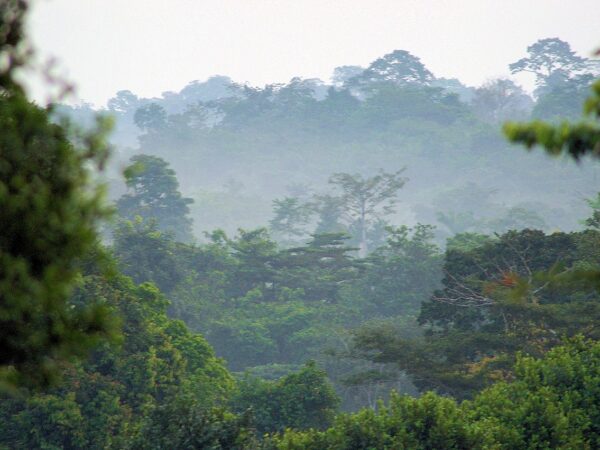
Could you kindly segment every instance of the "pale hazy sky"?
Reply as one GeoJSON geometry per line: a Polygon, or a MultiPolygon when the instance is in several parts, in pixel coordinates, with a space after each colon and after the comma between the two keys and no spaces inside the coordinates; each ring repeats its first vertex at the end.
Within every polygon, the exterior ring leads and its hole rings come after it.
{"type": "Polygon", "coordinates": [[[273,82],[285,82],[294,76],[328,78],[334,67],[341,65],[366,65],[378,57],[395,49],[405,49],[417,56],[436,76],[455,77],[470,85],[479,85],[487,79],[508,74],[507,65],[525,55],[526,47],[540,38],[558,37],[569,42],[576,51],[587,56],[600,44],[600,11],[598,0],[323,0],[35,0],[30,21],[30,32],[41,59],[56,57],[61,72],[74,82],[80,99],[101,105],[118,90],[128,89],[141,96],[158,96],[164,91],[179,90],[192,80],[202,80],[214,74],[228,75],[236,81],[260,85],[273,82]]]}

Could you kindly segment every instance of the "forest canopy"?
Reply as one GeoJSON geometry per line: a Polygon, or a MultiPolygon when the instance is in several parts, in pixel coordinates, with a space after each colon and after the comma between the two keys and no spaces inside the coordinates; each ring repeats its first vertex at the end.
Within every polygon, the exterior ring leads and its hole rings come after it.
{"type": "Polygon", "coordinates": [[[255,87],[221,76],[190,84],[179,92],[148,100],[123,89],[100,111],[53,102],[44,107],[32,102],[19,78],[22,68],[36,70],[23,32],[29,2],[12,0],[0,4],[0,449],[391,449],[600,448],[600,300],[600,199],[595,176],[599,147],[600,85],[597,60],[579,55],[561,38],[543,38],[528,46],[523,57],[507,66],[512,74],[534,73],[536,89],[530,93],[508,78],[490,80],[475,88],[436,75],[408,50],[396,49],[367,65],[336,67],[331,82],[295,77],[288,83],[255,87]],[[501,128],[510,142],[545,150],[531,155],[506,143],[501,128]],[[573,195],[587,195],[573,206],[573,195]]]}

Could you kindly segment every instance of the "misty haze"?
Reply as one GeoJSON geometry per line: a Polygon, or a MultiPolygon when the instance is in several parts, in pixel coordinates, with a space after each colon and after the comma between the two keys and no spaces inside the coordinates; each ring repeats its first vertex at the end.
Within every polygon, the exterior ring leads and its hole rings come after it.
{"type": "MultiPolygon", "coordinates": [[[[600,35],[590,36],[588,25],[598,9],[586,1],[576,2],[570,13],[554,2],[535,2],[512,10],[514,30],[490,38],[496,3],[408,2],[377,2],[353,10],[318,4],[257,1],[254,9],[237,1],[201,4],[148,2],[147,10],[137,1],[119,11],[118,4],[0,0],[0,415],[0,449],[383,449],[600,448],[600,178],[600,35]],[[176,62],[194,46],[207,60],[176,62]],[[123,35],[123,20],[136,10],[141,15],[130,26],[123,35]],[[434,48],[438,40],[451,52],[445,60],[434,48]],[[472,34],[497,47],[483,52],[472,34]],[[146,95],[160,82],[166,83],[161,94],[146,95]],[[307,69],[280,81],[305,61],[307,69]],[[269,65],[256,54],[273,51],[269,65]],[[355,46],[358,33],[365,35],[364,46],[355,46]],[[481,53],[482,65],[465,56],[481,53]],[[181,81],[197,65],[199,74],[181,81]],[[207,31],[200,40],[195,22],[207,31]],[[424,3],[432,9],[429,28],[424,3]],[[525,42],[533,30],[545,32],[525,42]]],[[[509,25],[511,14],[502,9],[497,20],[509,25]]]]}

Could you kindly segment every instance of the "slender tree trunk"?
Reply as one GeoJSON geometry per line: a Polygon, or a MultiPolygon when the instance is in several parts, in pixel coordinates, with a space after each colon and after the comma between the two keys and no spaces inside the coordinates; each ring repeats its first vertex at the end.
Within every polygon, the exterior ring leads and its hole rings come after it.
{"type": "Polygon", "coordinates": [[[361,230],[361,239],[359,247],[359,257],[363,258],[367,256],[367,250],[368,252],[367,243],[366,217],[364,202],[361,208],[360,226],[361,230]]]}

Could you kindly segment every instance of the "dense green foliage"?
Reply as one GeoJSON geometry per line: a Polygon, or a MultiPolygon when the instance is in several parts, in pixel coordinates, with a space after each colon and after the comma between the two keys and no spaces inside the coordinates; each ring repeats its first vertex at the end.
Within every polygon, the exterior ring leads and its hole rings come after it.
{"type": "Polygon", "coordinates": [[[14,78],[13,70],[22,62],[21,27],[25,3],[10,0],[0,5],[0,58],[3,62],[0,80],[0,391],[22,384],[46,385],[56,376],[56,366],[63,359],[82,354],[99,338],[111,335],[114,331],[104,307],[93,302],[74,306],[68,301],[70,292],[77,278],[79,260],[91,252],[97,239],[96,225],[108,213],[103,201],[103,190],[92,182],[90,167],[103,165],[107,155],[107,146],[103,138],[109,123],[98,121],[98,130],[84,135],[73,135],[68,128],[50,122],[49,112],[30,103],[14,78]]]}
{"type": "Polygon", "coordinates": [[[242,412],[249,410],[253,412],[255,428],[261,434],[268,432],[278,432],[288,428],[293,428],[298,430],[313,429],[325,429],[331,424],[337,408],[338,398],[331,386],[327,381],[325,372],[318,370],[313,361],[309,363],[297,372],[283,377],[275,381],[271,381],[252,376],[247,376],[241,380],[238,386],[239,391],[231,400],[233,409],[242,412]]]}
{"type": "Polygon", "coordinates": [[[576,339],[566,345],[550,351],[544,359],[520,358],[516,367],[516,380],[510,383],[499,383],[481,393],[471,402],[457,403],[453,400],[428,393],[417,399],[404,396],[393,396],[388,406],[381,405],[377,411],[364,410],[356,414],[339,416],[331,428],[323,432],[312,430],[308,432],[289,431],[272,439],[268,448],[291,450],[333,449],[337,450],[384,449],[551,449],[597,448],[600,443],[599,415],[600,343],[576,339]]]}
{"type": "MultiPolygon", "coordinates": [[[[528,183],[502,189],[525,173],[536,183],[568,172],[563,165],[536,173],[498,154],[504,147],[494,128],[504,119],[575,117],[572,105],[591,84],[592,64],[558,39],[542,39],[528,48],[528,56],[510,65],[511,72],[536,73],[535,101],[510,80],[497,79],[475,89],[435,76],[411,53],[397,49],[363,68],[352,66],[337,68],[333,85],[296,78],[289,83],[258,88],[234,85],[225,76],[188,86],[182,92],[149,102],[123,90],[108,105],[114,113],[138,125],[140,149],[125,172],[127,191],[116,201],[117,219],[112,225],[110,243],[98,243],[97,224],[107,213],[95,172],[106,161],[105,120],[85,134],[28,101],[12,72],[29,58],[21,30],[27,1],[0,2],[0,435],[0,449],[461,449],[600,448],[599,244],[600,196],[587,202],[593,211],[583,231],[548,231],[565,216],[555,192],[547,192],[551,207],[535,201],[507,204],[495,197],[499,191],[509,199],[528,183]],[[288,193],[274,200],[270,228],[210,231],[202,242],[194,238],[190,216],[193,200],[183,196],[173,166],[193,189],[199,177],[209,182],[230,174],[227,191],[211,201],[223,203],[235,197],[234,220],[250,197],[269,203],[261,193],[287,189],[288,193]],[[400,198],[409,189],[420,199],[411,206],[416,217],[440,225],[395,226],[400,198]],[[419,174],[450,175],[461,174],[444,190],[419,174]],[[249,197],[240,181],[260,184],[249,197]],[[310,176],[297,177],[299,163],[310,176]],[[502,183],[477,184],[490,178],[502,183]]],[[[505,130],[512,140],[575,157],[598,153],[599,82],[585,106],[586,122],[508,124],[505,130]]]]}
{"type": "Polygon", "coordinates": [[[460,396],[468,395],[497,379],[510,378],[515,353],[520,350],[538,356],[560,342],[561,337],[582,333],[589,337],[598,338],[595,325],[600,319],[600,307],[597,294],[580,280],[569,279],[570,274],[579,268],[590,270],[600,267],[597,251],[600,235],[597,231],[589,230],[577,233],[557,233],[546,235],[540,231],[524,230],[510,232],[471,248],[450,248],[446,250],[442,288],[421,304],[419,322],[425,327],[425,336],[418,340],[407,340],[383,328],[362,330],[357,333],[355,344],[359,352],[377,362],[393,363],[414,376],[416,385],[423,389],[434,389],[460,396]]]}
{"type": "Polygon", "coordinates": [[[97,347],[89,359],[82,363],[66,363],[61,366],[64,382],[59,386],[40,394],[29,396],[24,392],[18,397],[3,399],[1,408],[2,420],[0,442],[12,448],[148,448],[145,444],[136,445],[137,441],[145,442],[147,430],[162,426],[161,421],[174,420],[162,413],[182,401],[189,409],[200,405],[204,414],[211,414],[211,408],[224,400],[235,384],[220,360],[215,357],[212,349],[201,336],[190,333],[182,323],[165,317],[167,302],[154,286],[147,284],[136,286],[126,277],[117,276],[109,280],[93,272],[82,278],[72,300],[76,304],[85,304],[94,299],[99,299],[122,319],[123,336],[120,343],[106,343],[97,347]]]}
{"type": "MultiPolygon", "coordinates": [[[[72,132],[64,123],[50,122],[50,111],[32,105],[12,77],[12,70],[24,61],[21,28],[27,2],[11,1],[0,4],[0,52],[4,62],[0,98],[0,125],[2,132],[0,159],[0,201],[1,207],[0,259],[1,352],[0,445],[4,448],[182,448],[256,448],[250,413],[235,415],[224,409],[236,383],[208,343],[200,335],[191,333],[182,322],[166,317],[168,302],[152,283],[134,284],[131,279],[118,273],[105,249],[97,243],[97,224],[109,212],[102,202],[102,190],[93,180],[91,168],[102,165],[108,151],[103,139],[104,122],[99,121],[99,130],[85,134],[72,132]],[[95,347],[87,359],[73,359],[91,346],[95,347]],[[97,339],[119,328],[118,339],[97,339]],[[63,378],[61,384],[46,386],[56,376],[63,378]]],[[[189,237],[188,201],[177,192],[177,180],[164,161],[143,155],[133,160],[136,165],[128,170],[130,186],[134,191],[119,204],[121,214],[134,212],[135,222],[120,221],[115,236],[115,249],[126,248],[141,257],[145,240],[126,240],[132,229],[147,231],[147,238],[156,241],[164,236],[156,227],[166,227],[165,239],[189,237]],[[176,229],[170,229],[168,220],[174,221],[176,229]]],[[[297,419],[315,413],[315,421],[332,415],[337,401],[323,374],[313,366],[295,376],[289,374],[284,389],[291,400],[301,398],[307,383],[321,382],[324,392],[315,392],[306,406],[294,405],[296,418],[281,421],[282,427],[298,423],[297,419]]],[[[137,268],[138,278],[149,273],[161,283],[178,282],[165,273],[161,278],[147,268],[157,261],[147,254],[148,265],[137,268]]],[[[120,260],[123,266],[134,261],[120,260]]]]}
{"type": "MultiPolygon", "coordinates": [[[[346,246],[347,236],[341,233],[315,234],[305,245],[289,248],[280,248],[269,237],[265,230],[242,231],[232,239],[222,232],[213,233],[210,243],[193,246],[177,243],[168,236],[140,223],[122,226],[116,231],[114,250],[122,271],[134,278],[136,282],[154,281],[171,299],[170,314],[184,320],[192,329],[203,333],[232,369],[237,371],[283,363],[291,369],[309,359],[315,359],[328,369],[329,376],[337,379],[337,385],[358,368],[355,363],[343,363],[323,352],[345,353],[351,338],[347,330],[369,320],[377,321],[396,317],[415,334],[418,309],[439,284],[441,259],[440,251],[433,242],[432,228],[427,226],[408,228],[390,229],[388,242],[365,259],[356,258],[355,248],[346,246]]],[[[350,392],[343,400],[351,405],[354,401],[350,392]]]]}

